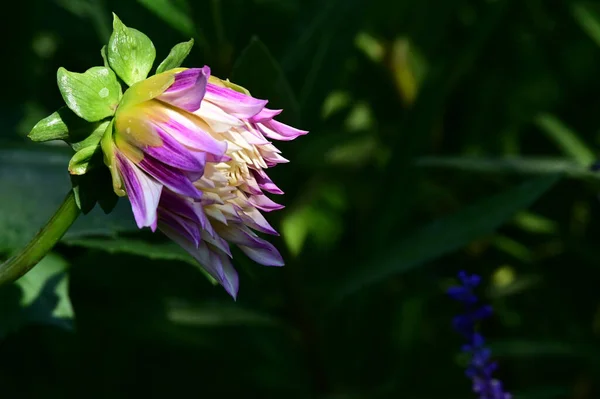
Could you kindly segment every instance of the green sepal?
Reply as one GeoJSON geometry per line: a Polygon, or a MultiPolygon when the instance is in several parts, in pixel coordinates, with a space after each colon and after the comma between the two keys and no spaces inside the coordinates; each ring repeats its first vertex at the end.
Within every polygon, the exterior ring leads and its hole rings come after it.
{"type": "Polygon", "coordinates": [[[92,167],[99,166],[92,162],[96,153],[100,153],[99,161],[99,165],[102,166],[102,149],[100,143],[103,136],[109,127],[111,122],[107,120],[99,124],[91,134],[83,140],[72,144],[71,145],[75,152],[69,163],[68,169],[71,174],[76,175],[82,175],[87,173],[92,167]]]}
{"type": "Polygon", "coordinates": [[[110,120],[105,120],[103,121],[94,123],[89,127],[94,129],[86,137],[76,137],[72,135],[72,139],[68,142],[71,146],[76,152],[90,146],[95,147],[99,145],[100,141],[110,122],[110,120]],[[79,138],[80,140],[75,141],[79,138]]]}
{"type": "Polygon", "coordinates": [[[70,131],[68,124],[72,123],[81,124],[81,126],[70,130],[80,130],[82,127],[84,131],[88,129],[91,124],[79,118],[71,111],[66,107],[60,108],[60,110],[37,122],[28,135],[28,138],[35,142],[43,142],[55,140],[68,140],[70,131]],[[71,116],[74,118],[71,120],[71,116]]]}
{"type": "Polygon", "coordinates": [[[129,28],[123,24],[117,16],[113,12],[113,32],[110,37],[106,53],[108,62],[110,66],[121,79],[129,86],[146,78],[152,67],[156,54],[155,48],[151,40],[143,33],[133,28],[129,28]]]}
{"type": "Polygon", "coordinates": [[[92,158],[96,152],[96,151],[100,150],[98,146],[89,146],[83,148],[75,153],[69,162],[68,169],[71,175],[83,175],[87,173],[93,166],[91,163],[92,158]]]}
{"type": "Polygon", "coordinates": [[[106,214],[110,213],[114,208],[118,201],[118,197],[112,189],[111,176],[109,169],[103,165],[102,154],[98,146],[98,150],[94,152],[88,164],[93,165],[85,175],[71,175],[71,181],[77,206],[85,214],[89,213],[94,207],[97,202],[106,214]]]}
{"type": "Polygon", "coordinates": [[[114,73],[111,69],[104,67],[94,67],[81,74],[81,73],[70,72],[61,67],[57,73],[57,80],[59,89],[64,100],[68,107],[78,116],[89,122],[95,122],[113,115],[119,103],[122,93],[120,84],[118,82],[114,73]]]}
{"type": "Polygon", "coordinates": [[[250,91],[245,88],[232,82],[227,79],[222,81],[222,82],[226,87],[238,92],[246,95],[251,96],[250,91]]]}
{"type": "Polygon", "coordinates": [[[194,39],[188,40],[190,41],[180,43],[174,46],[171,50],[167,57],[161,62],[157,68],[156,73],[158,74],[171,69],[175,68],[180,67],[183,62],[190,52],[194,44],[194,39]]]}
{"type": "Polygon", "coordinates": [[[155,98],[161,94],[172,85],[175,79],[174,74],[175,73],[170,72],[166,73],[158,74],[150,77],[141,82],[136,83],[126,90],[120,103],[119,112],[122,112],[133,106],[155,98]]]}
{"type": "Polygon", "coordinates": [[[117,164],[115,143],[114,142],[114,118],[108,126],[100,141],[100,145],[102,150],[103,160],[104,163],[108,168],[114,193],[119,196],[125,196],[126,194],[117,164]]]}
{"type": "Polygon", "coordinates": [[[105,44],[101,49],[100,53],[103,60],[103,63],[104,67],[109,68],[110,68],[107,57],[107,47],[105,44]]]}
{"type": "Polygon", "coordinates": [[[105,157],[111,157],[115,154],[104,154],[103,138],[107,137],[111,141],[112,133],[112,120],[103,122],[101,126],[86,141],[87,146],[81,145],[69,162],[69,170],[71,174],[71,180],[76,202],[81,211],[85,214],[92,210],[97,202],[106,213],[110,213],[117,203],[118,197],[113,189],[113,185],[111,171],[105,163],[105,157]]]}
{"type": "Polygon", "coordinates": [[[109,122],[108,120],[95,122],[88,122],[80,118],[72,111],[66,107],[62,107],[57,111],[37,123],[30,132],[28,136],[32,141],[38,142],[42,142],[54,140],[62,140],[69,144],[76,152],[83,148],[98,143],[109,122]]]}

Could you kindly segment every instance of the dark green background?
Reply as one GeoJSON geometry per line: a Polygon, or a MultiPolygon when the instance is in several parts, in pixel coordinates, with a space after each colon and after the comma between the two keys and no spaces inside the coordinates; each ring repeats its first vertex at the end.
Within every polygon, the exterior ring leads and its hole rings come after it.
{"type": "Polygon", "coordinates": [[[20,281],[0,290],[0,398],[155,398],[203,397],[363,399],[474,399],[463,373],[459,337],[451,330],[451,319],[460,308],[443,294],[460,268],[483,275],[481,295],[495,306],[495,316],[483,326],[500,366],[499,375],[517,399],[590,399],[600,397],[600,222],[600,176],[588,171],[600,144],[600,2],[540,0],[22,0],[3,10],[2,73],[0,116],[0,258],[7,258],[29,239],[57,207],[70,186],[66,168],[70,153],[62,144],[30,144],[25,136],[36,122],[63,104],[55,82],[58,67],[80,72],[102,63],[99,51],[110,35],[112,10],[129,26],[143,31],[155,42],[158,65],[174,44],[193,37],[197,42],[185,66],[210,65],[214,74],[245,86],[257,97],[270,99],[270,107],[285,109],[281,119],[311,133],[294,141],[276,144],[291,162],[269,172],[286,194],[278,198],[287,208],[266,216],[283,235],[273,240],[286,259],[285,268],[263,268],[236,254],[234,263],[240,272],[241,287],[237,303],[212,284],[184,254],[157,234],[135,231],[126,199],[107,217],[98,209],[81,218],[48,258],[20,281]]]}

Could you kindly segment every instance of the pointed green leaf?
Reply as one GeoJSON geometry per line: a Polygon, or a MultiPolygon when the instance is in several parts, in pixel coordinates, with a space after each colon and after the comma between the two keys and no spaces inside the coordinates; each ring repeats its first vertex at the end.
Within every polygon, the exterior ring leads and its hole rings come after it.
{"type": "Polygon", "coordinates": [[[600,46],[600,8],[597,3],[589,1],[575,3],[572,7],[572,12],[575,19],[584,31],[600,46]]]}
{"type": "Polygon", "coordinates": [[[382,253],[371,261],[365,263],[354,272],[340,280],[339,286],[334,293],[334,302],[338,302],[368,286],[432,261],[440,257],[465,246],[474,240],[492,233],[500,226],[514,216],[516,212],[527,208],[554,185],[559,179],[558,175],[550,175],[528,181],[501,193],[489,197],[446,217],[435,221],[409,234],[394,245],[390,246],[388,251],[382,253]]]}
{"type": "Polygon", "coordinates": [[[171,50],[168,56],[160,64],[157,68],[156,74],[175,68],[180,67],[183,62],[190,52],[194,44],[194,40],[192,39],[188,41],[180,43],[174,46],[171,50]]]}
{"type": "Polygon", "coordinates": [[[194,22],[190,15],[189,8],[185,1],[161,0],[137,0],[156,15],[184,35],[190,37],[195,35],[194,22]]]}
{"type": "Polygon", "coordinates": [[[82,74],[68,71],[61,67],[58,71],[57,75],[58,85],[63,98],[69,108],[78,116],[89,122],[95,122],[113,115],[118,105],[121,95],[121,87],[118,82],[114,73],[109,68],[103,67],[95,67],[91,68],[82,74]]]}
{"type": "Polygon", "coordinates": [[[155,242],[149,243],[139,240],[121,237],[117,239],[91,238],[75,238],[73,239],[67,238],[63,240],[66,244],[101,250],[111,253],[122,253],[145,257],[149,259],[162,260],[173,260],[185,262],[199,269],[213,284],[217,284],[216,280],[209,275],[199,264],[195,259],[179,246],[173,242],[159,243],[155,242]]]}
{"type": "Polygon", "coordinates": [[[146,78],[152,67],[156,54],[154,46],[151,40],[143,33],[135,29],[126,27],[114,13],[113,16],[113,32],[109,40],[107,51],[107,58],[111,67],[122,80],[129,86],[146,78]]]}
{"type": "Polygon", "coordinates": [[[416,165],[420,167],[433,168],[444,168],[479,173],[507,174],[509,173],[527,175],[538,175],[538,176],[559,174],[576,179],[582,179],[588,181],[597,182],[600,178],[600,174],[596,172],[590,171],[588,167],[582,166],[573,161],[563,158],[512,157],[500,158],[464,157],[423,157],[416,160],[416,165]]]}
{"type": "Polygon", "coordinates": [[[572,158],[582,165],[587,166],[591,165],[596,159],[594,154],[589,147],[577,134],[558,119],[552,115],[548,114],[540,114],[535,118],[535,122],[561,149],[564,153],[572,158]]]}

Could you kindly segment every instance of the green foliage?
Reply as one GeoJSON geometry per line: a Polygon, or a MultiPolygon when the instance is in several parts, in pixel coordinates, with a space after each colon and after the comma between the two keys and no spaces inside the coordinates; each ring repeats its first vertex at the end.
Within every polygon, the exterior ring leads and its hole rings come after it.
{"type": "Polygon", "coordinates": [[[66,274],[67,262],[59,256],[51,253],[47,256],[30,272],[13,284],[0,289],[0,296],[3,300],[0,306],[0,312],[3,316],[3,324],[0,328],[0,339],[5,338],[7,334],[16,332],[28,325],[47,325],[57,327],[61,329],[72,330],[74,313],[68,294],[68,275],[66,274]]]}
{"type": "Polygon", "coordinates": [[[67,107],[63,108],[38,122],[28,136],[32,141],[43,142],[61,139],[71,146],[75,153],[68,162],[68,170],[71,175],[71,180],[78,207],[86,214],[91,211],[98,201],[103,209],[107,214],[115,207],[118,198],[112,189],[112,185],[109,171],[105,168],[100,143],[103,136],[110,124],[108,120],[91,123],[80,118],[67,107]]]}
{"type": "Polygon", "coordinates": [[[266,46],[257,38],[253,37],[247,47],[242,51],[233,68],[231,80],[235,83],[245,87],[249,90],[254,97],[266,99],[274,106],[285,110],[285,120],[289,123],[297,124],[299,121],[299,107],[294,94],[280,66],[273,58],[266,46]]]}
{"type": "Polygon", "coordinates": [[[137,0],[142,4],[156,14],[173,28],[179,31],[186,36],[194,36],[194,22],[189,14],[189,6],[187,6],[186,1],[168,0],[137,0]]]}
{"type": "MultiPolygon", "coordinates": [[[[12,60],[5,67],[0,127],[0,261],[15,253],[45,222],[72,186],[84,213],[44,262],[16,283],[0,289],[0,396],[5,397],[67,398],[160,397],[206,397],[422,399],[475,398],[463,373],[459,338],[450,329],[457,309],[442,293],[459,269],[483,274],[482,296],[494,305],[494,318],[484,327],[505,384],[517,399],[598,398],[600,313],[599,174],[589,169],[599,151],[600,8],[594,1],[362,0],[142,0],[136,1],[32,0],[10,4],[20,21],[3,50],[12,60]],[[282,236],[269,239],[283,252],[285,268],[258,267],[233,247],[233,263],[240,272],[240,294],[235,302],[210,281],[189,256],[159,233],[136,229],[127,198],[118,201],[97,147],[111,113],[109,103],[98,101],[99,86],[70,99],[66,108],[55,85],[58,67],[80,72],[95,64],[114,68],[120,80],[129,86],[146,77],[155,60],[155,44],[161,72],[177,66],[210,66],[214,75],[245,87],[256,97],[268,99],[270,109],[283,109],[280,120],[311,132],[292,142],[273,142],[291,162],[268,170],[285,195],[271,197],[287,208],[265,215],[282,236]],[[130,28],[115,19],[116,31],[109,44],[111,11],[121,16],[130,28]]],[[[65,93],[89,75],[66,72],[65,93]]]]}
{"type": "Polygon", "coordinates": [[[572,7],[573,16],[580,25],[593,40],[600,46],[600,9],[596,3],[592,2],[576,2],[572,7]]]}
{"type": "Polygon", "coordinates": [[[480,237],[486,237],[508,220],[519,210],[528,208],[531,204],[552,187],[558,180],[558,175],[539,178],[472,204],[445,218],[440,218],[416,231],[408,233],[407,237],[394,244],[389,250],[364,262],[364,266],[355,268],[354,273],[350,274],[339,283],[333,293],[335,300],[340,300],[351,294],[356,293],[365,287],[385,280],[395,274],[404,273],[427,262],[453,251],[462,248],[480,237]]]}
{"type": "MultiPolygon", "coordinates": [[[[11,253],[24,245],[46,221],[62,201],[65,194],[70,188],[67,166],[70,156],[66,151],[38,149],[5,149],[0,152],[0,179],[2,186],[0,193],[0,224],[6,228],[0,236],[0,253],[11,253]]],[[[110,216],[94,213],[81,218],[67,234],[67,237],[90,234],[111,235],[119,231],[127,231],[135,228],[128,208],[122,208],[110,216]]],[[[101,186],[102,180],[95,179],[90,183],[101,186]]]]}

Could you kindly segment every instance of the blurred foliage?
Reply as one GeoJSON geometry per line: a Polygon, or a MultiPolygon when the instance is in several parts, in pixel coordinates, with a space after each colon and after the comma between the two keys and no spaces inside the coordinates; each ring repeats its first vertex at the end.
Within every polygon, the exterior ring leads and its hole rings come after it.
{"type": "Polygon", "coordinates": [[[487,282],[486,297],[495,307],[495,319],[484,327],[500,365],[500,375],[518,399],[592,399],[600,396],[600,250],[596,242],[600,232],[599,175],[589,170],[600,144],[600,79],[600,2],[562,0],[26,0],[10,3],[9,34],[2,47],[7,57],[0,121],[0,258],[6,258],[26,242],[52,213],[70,186],[67,165],[71,150],[59,144],[31,144],[25,137],[37,121],[62,105],[55,78],[58,67],[81,72],[103,62],[99,50],[109,37],[112,10],[128,25],[149,34],[157,49],[157,60],[164,59],[173,45],[194,38],[194,47],[184,66],[210,65],[214,74],[246,86],[255,96],[269,99],[272,108],[285,108],[281,119],[311,132],[292,143],[277,143],[290,163],[273,169],[270,174],[283,190],[286,209],[267,216],[283,234],[275,242],[287,261],[284,269],[261,268],[240,256],[234,258],[242,277],[239,299],[234,303],[219,286],[212,285],[193,261],[159,235],[135,230],[128,204],[123,199],[108,217],[97,207],[81,219],[44,261],[15,284],[0,289],[0,396],[10,398],[238,397],[351,399],[358,398],[448,399],[473,398],[458,355],[460,340],[451,330],[451,318],[458,309],[442,293],[459,268],[482,274],[487,282]]]}

